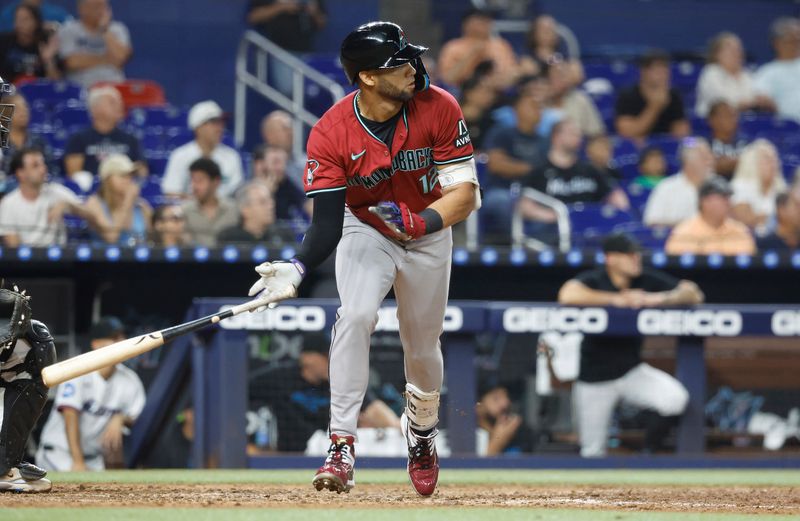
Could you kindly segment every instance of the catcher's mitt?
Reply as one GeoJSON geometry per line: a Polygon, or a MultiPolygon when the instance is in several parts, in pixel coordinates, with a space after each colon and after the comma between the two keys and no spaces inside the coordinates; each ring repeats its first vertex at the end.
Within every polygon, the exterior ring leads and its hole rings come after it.
{"type": "Polygon", "coordinates": [[[29,327],[31,316],[31,309],[29,303],[30,296],[25,295],[24,291],[20,292],[15,285],[12,291],[11,289],[0,288],[0,351],[12,346],[18,338],[22,337],[29,327]]]}

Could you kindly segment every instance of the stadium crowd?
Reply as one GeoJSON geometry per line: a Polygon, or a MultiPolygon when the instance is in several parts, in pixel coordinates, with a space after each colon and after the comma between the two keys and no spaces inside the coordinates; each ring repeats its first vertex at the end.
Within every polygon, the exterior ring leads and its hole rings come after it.
{"type": "MultiPolygon", "coordinates": [[[[562,226],[571,225],[573,247],[599,246],[598,238],[609,231],[628,231],[650,248],[662,249],[671,229],[681,224],[682,246],[666,250],[732,254],[755,252],[753,245],[788,250],[798,243],[791,211],[777,211],[800,204],[800,183],[793,169],[800,166],[800,101],[793,86],[800,75],[800,21],[788,17],[773,21],[769,35],[775,59],[758,67],[747,62],[745,44],[732,32],[710,35],[706,64],[674,63],[665,51],[646,52],[626,74],[611,75],[609,63],[584,63],[565,35],[571,32],[548,14],[531,20],[525,48],[520,53],[494,29],[493,13],[473,8],[462,16],[462,35],[443,44],[437,63],[429,62],[433,79],[459,97],[478,157],[485,204],[479,215],[481,244],[509,245],[513,220],[523,220],[525,233],[552,247],[562,226]],[[706,180],[719,176],[731,184],[714,192],[727,219],[703,220],[699,195],[706,180]],[[557,216],[561,202],[572,216],[568,224],[557,216]]],[[[17,106],[8,148],[0,159],[0,183],[6,200],[0,203],[0,232],[6,245],[42,246],[73,241],[97,241],[122,245],[153,244],[215,245],[226,242],[292,242],[303,232],[312,208],[301,192],[304,158],[293,156],[292,115],[279,109],[263,117],[263,143],[250,152],[235,146],[226,130],[227,116],[214,100],[201,101],[187,111],[170,106],[155,80],[126,80],[124,69],[135,45],[123,21],[115,19],[108,0],[77,0],[74,16],[36,0],[23,0],[3,9],[9,31],[0,35],[0,75],[18,87],[8,100],[17,106]],[[119,159],[102,175],[101,162],[115,154],[127,156],[134,169],[122,172],[119,159]],[[165,219],[174,221],[181,230],[164,239],[165,219]]],[[[309,51],[315,30],[327,23],[324,2],[275,6],[270,2],[249,2],[246,21],[293,54],[309,51]]],[[[278,70],[273,79],[280,91],[283,78],[278,70]]]]}

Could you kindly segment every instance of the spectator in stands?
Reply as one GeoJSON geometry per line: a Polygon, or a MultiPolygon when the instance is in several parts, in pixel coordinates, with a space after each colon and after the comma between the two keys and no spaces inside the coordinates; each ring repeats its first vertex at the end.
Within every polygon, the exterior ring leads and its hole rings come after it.
{"type": "MultiPolygon", "coordinates": [[[[250,372],[250,393],[251,407],[269,406],[277,421],[278,433],[277,450],[282,451],[303,452],[308,440],[315,431],[328,429],[330,393],[328,373],[329,360],[328,355],[330,340],[324,333],[305,333],[298,359],[282,365],[264,367],[250,372]]],[[[386,428],[400,428],[399,417],[383,402],[368,391],[361,408],[358,423],[359,427],[386,428]]]]}
{"type": "Polygon", "coordinates": [[[17,151],[10,164],[10,171],[16,175],[19,186],[0,201],[0,235],[3,239],[3,244],[9,247],[16,247],[22,244],[30,246],[46,246],[56,244],[63,245],[66,241],[66,230],[63,220],[63,214],[74,214],[91,222],[93,214],[85,209],[76,195],[69,189],[59,184],[47,182],[47,168],[43,154],[38,148],[23,148],[17,151]]]}
{"type": "Polygon", "coordinates": [[[546,142],[538,135],[536,130],[540,120],[541,110],[541,102],[531,92],[523,92],[516,97],[512,104],[515,113],[516,125],[511,127],[499,126],[492,128],[485,142],[485,148],[488,153],[488,172],[481,214],[487,218],[486,229],[488,234],[492,234],[509,239],[513,199],[511,191],[512,184],[518,183],[526,176],[532,173],[544,160],[546,152],[546,142]]]}
{"type": "Polygon", "coordinates": [[[784,250],[788,249],[793,250],[800,248],[800,203],[788,193],[783,192],[777,195],[775,199],[776,213],[776,225],[773,231],[767,235],[757,239],[758,250],[784,250]]]}
{"type": "Polygon", "coordinates": [[[488,69],[487,76],[494,88],[503,89],[514,84],[517,76],[517,58],[511,45],[503,38],[493,34],[493,18],[490,12],[472,8],[462,18],[462,36],[446,42],[441,50],[438,65],[439,75],[444,82],[450,85],[459,87],[476,73],[476,69],[485,62],[489,62],[490,66],[481,68],[488,69]]]}
{"type": "Polygon", "coordinates": [[[254,151],[253,160],[253,179],[263,182],[272,192],[274,198],[277,220],[305,219],[310,216],[312,209],[312,200],[304,196],[304,192],[289,180],[287,175],[288,155],[282,148],[260,146],[254,151]]]}
{"type": "MultiPolygon", "coordinates": [[[[689,394],[683,385],[670,375],[641,361],[642,337],[624,337],[585,335],[581,344],[579,376],[573,387],[574,408],[582,457],[601,457],[606,455],[608,432],[615,406],[621,401],[657,413],[650,416],[645,435],[645,449],[650,452],[660,450],[671,425],[685,410],[689,400],[689,394]]],[[[632,237],[624,234],[611,234],[604,239],[605,266],[581,273],[565,283],[559,291],[558,300],[560,304],[572,306],[603,306],[629,308],[682,306],[700,304],[705,299],[702,291],[691,281],[677,279],[665,273],[642,267],[640,247],[632,237]]]]}
{"type": "Polygon", "coordinates": [[[746,226],[730,217],[732,191],[727,180],[718,176],[714,176],[703,183],[699,190],[699,213],[683,221],[672,230],[665,245],[665,251],[672,256],[687,253],[702,255],[717,254],[727,255],[754,254],[756,250],[755,242],[746,226]]]}
{"type": "Polygon", "coordinates": [[[65,9],[58,5],[37,0],[12,0],[9,4],[0,11],[0,31],[8,31],[12,30],[14,26],[17,7],[24,4],[38,8],[45,23],[48,29],[54,28],[72,18],[71,14],[65,9]]]}
{"type": "Polygon", "coordinates": [[[23,80],[38,78],[58,79],[61,75],[56,59],[58,41],[51,32],[45,29],[41,14],[38,7],[28,4],[19,4],[15,11],[13,31],[0,34],[0,75],[5,81],[14,83],[23,80]]]}
{"type": "MultiPolygon", "coordinates": [[[[313,50],[314,38],[327,23],[327,17],[323,0],[249,0],[246,15],[247,23],[261,34],[285,50],[295,53],[307,53],[313,50]]],[[[278,60],[269,60],[269,76],[277,89],[287,96],[292,96],[292,69],[278,60]]]]}
{"type": "Polygon", "coordinates": [[[88,108],[91,119],[91,126],[73,133],[66,142],[64,156],[64,164],[67,175],[86,192],[90,190],[93,180],[98,174],[100,162],[111,154],[123,154],[135,162],[138,176],[147,176],[147,166],[138,138],[118,127],[124,117],[123,100],[118,90],[110,86],[94,88],[88,94],[88,108]]]}
{"type": "Polygon", "coordinates": [[[184,197],[190,193],[190,165],[199,158],[210,158],[219,166],[223,181],[219,184],[219,196],[231,197],[243,181],[242,160],[238,151],[222,142],[225,126],[222,109],[216,102],[209,100],[195,104],[190,110],[188,116],[188,126],[194,133],[195,139],[173,150],[169,157],[161,185],[163,194],[184,197]]]}
{"type": "Polygon", "coordinates": [[[739,133],[739,112],[726,101],[718,101],[711,104],[708,114],[708,123],[711,130],[711,149],[715,159],[715,172],[723,177],[730,178],[737,167],[739,157],[748,141],[739,133]]]}
{"type": "Polygon", "coordinates": [[[667,175],[667,163],[662,150],[655,146],[648,146],[643,149],[639,155],[638,168],[638,176],[634,179],[633,184],[641,187],[648,192],[653,190],[667,175]]]}
{"type": "Polygon", "coordinates": [[[140,188],[135,179],[137,167],[125,154],[110,154],[104,158],[99,167],[100,185],[98,191],[87,199],[86,208],[94,214],[94,227],[99,238],[109,244],[117,244],[127,246],[133,246],[144,243],[149,233],[152,213],[152,209],[148,203],[140,197],[140,188]]]}
{"type": "MultiPolygon", "coordinates": [[[[293,118],[289,113],[283,110],[275,110],[266,115],[261,123],[261,130],[263,145],[277,147],[285,150],[289,157],[286,169],[288,178],[299,188],[303,190],[303,178],[306,161],[305,154],[296,155],[293,146],[294,141],[293,128],[293,118]]],[[[257,151],[254,151],[254,157],[257,151]]]]}
{"type": "Polygon", "coordinates": [[[217,238],[217,243],[267,243],[278,246],[288,242],[295,243],[291,230],[276,223],[275,204],[271,188],[261,181],[251,181],[242,187],[237,194],[237,201],[240,217],[240,221],[236,224],[221,231],[217,238]]]}
{"type": "Polygon", "coordinates": [[[776,20],[771,24],[770,33],[776,59],[760,67],[755,75],[755,88],[756,92],[773,100],[779,116],[800,121],[800,91],[797,87],[800,83],[800,37],[800,21],[795,18],[783,17],[776,20]]]}
{"type": "Polygon", "coordinates": [[[476,76],[469,79],[462,84],[459,101],[473,146],[477,150],[483,150],[484,141],[493,123],[491,109],[497,100],[497,92],[493,87],[488,79],[484,77],[476,76]]]}
{"type": "Polygon", "coordinates": [[[172,204],[168,203],[155,208],[152,215],[151,234],[153,244],[160,247],[185,246],[190,243],[190,237],[186,229],[186,219],[182,207],[178,204],[172,204]]]}
{"type": "Polygon", "coordinates": [[[560,111],[563,118],[569,118],[577,124],[585,136],[592,137],[598,135],[605,134],[606,128],[597,108],[591,98],[584,92],[576,88],[571,80],[569,64],[558,59],[552,59],[546,69],[549,82],[549,91],[550,95],[547,107],[560,111]]]}
{"type": "Polygon", "coordinates": [[[622,179],[623,175],[617,168],[613,166],[613,146],[610,138],[604,134],[599,134],[588,139],[586,146],[586,155],[589,162],[594,168],[608,177],[618,181],[622,179]]]}
{"type": "Polygon", "coordinates": [[[42,151],[49,168],[51,156],[50,148],[44,140],[29,130],[30,112],[27,102],[18,90],[15,94],[5,98],[5,102],[13,104],[15,108],[9,135],[8,147],[0,150],[0,184],[14,173],[10,171],[10,163],[16,152],[24,148],[35,148],[42,151]]]}
{"type": "Polygon", "coordinates": [[[656,226],[671,227],[676,225],[680,222],[691,217],[697,212],[698,204],[697,190],[713,173],[713,156],[705,139],[692,137],[683,140],[678,153],[681,163],[681,171],[659,182],[648,199],[643,218],[645,224],[652,227],[656,226]]]}
{"type": "Polygon", "coordinates": [[[679,138],[689,135],[691,128],[685,115],[683,101],[678,90],[671,87],[670,57],[662,51],[651,51],[640,58],[640,77],[639,84],[620,92],[615,105],[615,124],[618,134],[624,137],[641,142],[649,136],[655,134],[668,134],[679,138]]]}
{"type": "Polygon", "coordinates": [[[701,117],[706,117],[712,104],[719,101],[724,101],[737,110],[760,109],[774,111],[776,107],[769,97],[757,94],[754,87],[751,73],[745,69],[745,58],[742,42],[736,34],[726,31],[718,34],[711,40],[708,56],[708,64],[703,68],[698,81],[695,114],[701,117]]]}
{"type": "Polygon", "coordinates": [[[495,456],[505,453],[528,453],[533,452],[536,443],[535,434],[532,429],[525,424],[524,418],[512,411],[512,405],[507,388],[499,384],[489,383],[479,391],[479,401],[476,405],[476,418],[479,430],[477,454],[481,456],[495,456]]]}
{"type": "Polygon", "coordinates": [[[733,193],[732,200],[733,205],[732,212],[733,218],[745,224],[756,231],[757,235],[764,235],[775,214],[775,199],[778,194],[787,191],[787,186],[782,174],[782,168],[778,152],[774,145],[766,139],[758,139],[745,148],[739,160],[731,185],[733,193]]]}
{"type": "MultiPolygon", "coordinates": [[[[100,471],[114,464],[121,467],[123,460],[123,434],[125,429],[133,425],[145,406],[146,398],[144,386],[136,372],[122,364],[116,364],[63,383],[57,389],[53,408],[43,429],[36,457],[37,463],[53,471],[100,471]]],[[[91,326],[89,336],[92,350],[100,349],[125,338],[123,323],[117,317],[105,316],[91,326]]]]}
{"type": "Polygon", "coordinates": [[[541,108],[539,115],[539,120],[536,126],[536,131],[541,138],[549,140],[552,126],[563,118],[563,111],[548,106],[550,95],[550,85],[546,75],[527,75],[519,78],[515,86],[515,96],[511,98],[509,102],[492,110],[491,116],[497,126],[513,127],[517,125],[516,111],[513,104],[517,97],[530,95],[541,108]]]}
{"type": "Polygon", "coordinates": [[[193,197],[183,203],[187,231],[191,234],[193,243],[210,247],[215,246],[217,237],[221,231],[235,225],[238,220],[238,212],[234,203],[227,198],[219,195],[219,187],[222,182],[222,175],[219,167],[213,159],[201,157],[190,164],[188,168],[193,197]]]}
{"type": "Polygon", "coordinates": [[[125,80],[123,68],[132,55],[132,50],[129,32],[126,26],[121,22],[113,20],[111,8],[107,0],[77,0],[77,6],[79,19],[66,22],[58,31],[59,54],[63,61],[67,79],[88,88],[98,82],[120,82],[125,80]]]}
{"type": "MultiPolygon", "coordinates": [[[[608,177],[586,162],[580,161],[579,156],[583,138],[577,124],[566,118],[554,126],[551,137],[551,145],[543,164],[524,179],[523,185],[534,189],[567,204],[582,202],[605,202],[621,210],[628,210],[629,201],[614,179],[608,177]]],[[[552,223],[556,221],[556,214],[552,209],[544,207],[528,198],[521,198],[518,203],[523,216],[527,219],[542,222],[552,223]]]]}
{"type": "Polygon", "coordinates": [[[558,33],[558,23],[551,15],[541,15],[532,20],[527,37],[528,54],[521,57],[520,62],[521,74],[545,74],[547,66],[557,62],[564,63],[563,72],[563,77],[567,88],[577,87],[584,79],[583,67],[578,57],[572,55],[568,46],[558,33]]]}

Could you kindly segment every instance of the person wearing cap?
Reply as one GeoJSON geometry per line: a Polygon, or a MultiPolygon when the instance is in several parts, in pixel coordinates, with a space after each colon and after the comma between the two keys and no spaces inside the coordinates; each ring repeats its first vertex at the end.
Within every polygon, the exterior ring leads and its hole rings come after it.
{"type": "MultiPolygon", "coordinates": [[[[265,406],[269,407],[277,422],[277,442],[269,442],[272,447],[280,451],[301,452],[305,451],[308,439],[318,430],[327,430],[329,421],[330,390],[329,379],[329,352],[330,340],[327,334],[320,332],[304,333],[298,358],[285,363],[266,365],[251,371],[249,378],[250,384],[250,409],[256,411],[265,406]]],[[[385,403],[368,390],[364,401],[360,408],[358,426],[374,428],[400,428],[400,419],[385,403]]],[[[254,449],[259,450],[267,449],[256,440],[254,449]]]]}
{"type": "Polygon", "coordinates": [[[190,110],[188,116],[188,126],[194,133],[195,139],[173,150],[168,159],[161,185],[163,194],[185,197],[191,193],[190,173],[189,166],[196,160],[202,157],[213,159],[219,166],[223,178],[218,190],[219,196],[231,197],[244,180],[241,156],[237,150],[221,142],[225,129],[224,114],[220,106],[215,101],[207,100],[195,104],[190,110]]]}
{"type": "Polygon", "coordinates": [[[109,244],[117,244],[131,246],[144,242],[149,232],[152,212],[152,208],[140,195],[140,187],[134,178],[137,166],[124,154],[111,154],[102,161],[99,168],[101,181],[98,191],[87,199],[86,207],[94,216],[93,230],[97,233],[99,239],[109,244]]]}
{"type": "Polygon", "coordinates": [[[142,176],[147,176],[147,167],[140,143],[137,137],[119,128],[120,124],[125,117],[123,100],[118,90],[110,86],[104,86],[90,90],[87,101],[91,122],[90,126],[71,134],[65,145],[64,164],[67,175],[80,186],[84,192],[89,192],[95,177],[99,174],[99,164],[109,154],[125,154],[137,165],[137,173],[142,176]]]}
{"type": "MultiPolygon", "coordinates": [[[[134,371],[121,364],[109,366],[58,385],[53,407],[43,429],[36,456],[37,464],[49,470],[66,471],[104,470],[110,461],[121,462],[124,429],[133,425],[145,406],[145,389],[140,379],[134,371]]],[[[91,349],[96,350],[125,338],[124,326],[117,317],[107,316],[92,324],[89,333],[91,349]]]]}
{"type": "Polygon", "coordinates": [[[482,381],[478,393],[479,400],[475,408],[476,419],[478,424],[476,453],[480,456],[496,456],[502,454],[529,453],[534,451],[536,443],[536,433],[525,423],[525,418],[514,411],[508,388],[501,383],[492,378],[482,381]]]}
{"type": "Polygon", "coordinates": [[[516,55],[510,43],[501,37],[493,34],[493,15],[488,11],[472,8],[462,16],[462,36],[448,41],[441,50],[438,64],[438,68],[441,79],[449,85],[459,86],[475,74],[479,65],[485,62],[491,62],[490,70],[487,74],[495,88],[502,89],[510,86],[516,81],[518,64],[516,55]]]}
{"type": "Polygon", "coordinates": [[[93,215],[72,191],[60,184],[47,182],[48,170],[42,151],[37,148],[24,147],[17,151],[10,163],[10,172],[15,174],[19,186],[0,200],[0,234],[3,246],[16,247],[22,245],[37,247],[66,244],[67,235],[63,217],[67,213],[79,216],[91,223],[93,222],[93,215]]]}
{"type": "MultiPolygon", "coordinates": [[[[642,338],[631,336],[605,336],[585,335],[581,343],[579,375],[574,387],[573,395],[581,455],[585,457],[603,457],[607,451],[608,430],[615,406],[622,402],[650,411],[645,438],[645,449],[651,451],[659,450],[670,427],[686,408],[689,396],[683,385],[670,375],[641,361],[642,338]]],[[[580,273],[561,287],[557,298],[560,304],[570,306],[597,306],[631,308],[679,306],[701,304],[705,296],[694,282],[678,279],[664,272],[642,267],[640,245],[628,234],[611,234],[603,240],[604,266],[580,273]]]]}
{"type": "Polygon", "coordinates": [[[702,138],[690,137],[682,140],[678,153],[681,164],[681,170],[675,174],[667,177],[658,183],[648,197],[643,216],[643,220],[646,225],[652,227],[671,227],[692,216],[697,212],[698,190],[704,181],[713,175],[714,157],[706,140],[702,138]]]}
{"type": "Polygon", "coordinates": [[[629,139],[640,141],[654,134],[667,134],[679,138],[689,135],[691,130],[690,122],[686,119],[683,101],[679,91],[671,86],[670,65],[669,55],[659,50],[652,50],[641,57],[639,61],[640,77],[639,83],[620,92],[615,104],[615,126],[618,134],[629,139]]]}
{"type": "Polygon", "coordinates": [[[731,199],[732,191],[727,181],[723,178],[715,176],[705,182],[699,189],[699,212],[694,216],[682,222],[671,231],[665,246],[665,251],[671,255],[679,255],[689,253],[701,255],[718,254],[726,255],[753,254],[757,251],[755,242],[746,225],[731,218],[731,199]]]}

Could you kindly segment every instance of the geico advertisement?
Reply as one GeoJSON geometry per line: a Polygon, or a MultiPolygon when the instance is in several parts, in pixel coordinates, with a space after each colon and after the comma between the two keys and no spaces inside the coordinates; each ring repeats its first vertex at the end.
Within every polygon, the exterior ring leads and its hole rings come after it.
{"type": "MultiPolygon", "coordinates": [[[[730,310],[679,310],[647,309],[639,311],[636,317],[636,329],[639,334],[674,336],[688,335],[695,336],[735,336],[742,333],[743,319],[741,312],[730,310]]],[[[503,313],[503,329],[508,332],[518,333],[554,331],[569,332],[579,332],[589,334],[602,334],[608,330],[609,318],[607,310],[603,308],[535,307],[510,307],[503,313]]],[[[792,323],[796,330],[800,330],[800,321],[796,314],[792,323]]],[[[791,330],[790,321],[787,316],[780,324],[785,324],[785,330],[791,330]]],[[[617,329],[615,333],[625,333],[617,329]]]]}
{"type": "MultiPolygon", "coordinates": [[[[290,331],[319,331],[333,324],[326,324],[326,309],[320,306],[303,306],[281,305],[261,312],[240,314],[220,322],[221,327],[228,330],[267,330],[290,331]]],[[[399,331],[399,325],[396,306],[389,306],[378,309],[378,320],[375,331],[399,331]]],[[[446,332],[459,331],[463,325],[463,314],[460,308],[447,306],[442,329],[446,332]]],[[[220,311],[224,311],[234,306],[221,306],[220,311]]]]}

